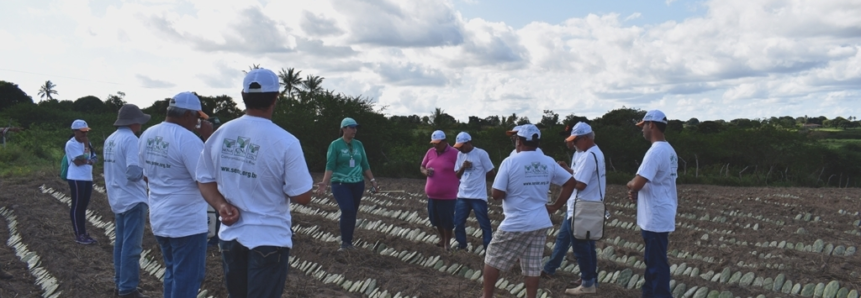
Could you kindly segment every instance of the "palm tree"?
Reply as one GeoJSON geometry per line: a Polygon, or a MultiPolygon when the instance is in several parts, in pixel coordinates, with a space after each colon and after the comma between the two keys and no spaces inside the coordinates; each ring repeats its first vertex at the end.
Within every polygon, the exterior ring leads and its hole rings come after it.
{"type": "Polygon", "coordinates": [[[46,97],[50,100],[54,100],[53,95],[59,94],[58,93],[54,88],[57,86],[49,80],[44,83],[46,84],[41,86],[38,92],[39,97],[44,99],[46,97]]]}
{"type": "Polygon", "coordinates": [[[305,80],[301,83],[303,88],[309,93],[316,93],[323,90],[322,86],[321,85],[324,78],[319,76],[307,75],[305,80]]]}
{"type": "Polygon", "coordinates": [[[259,69],[261,68],[259,64],[252,64],[249,68],[248,70],[242,70],[243,73],[246,74],[250,71],[255,69],[259,69]]]}
{"type": "Polygon", "coordinates": [[[280,85],[284,86],[284,90],[282,91],[281,95],[288,94],[292,98],[294,92],[299,90],[299,86],[302,85],[302,80],[300,76],[301,71],[297,71],[293,68],[289,68],[286,70],[282,68],[279,73],[279,77],[281,81],[280,85]]]}

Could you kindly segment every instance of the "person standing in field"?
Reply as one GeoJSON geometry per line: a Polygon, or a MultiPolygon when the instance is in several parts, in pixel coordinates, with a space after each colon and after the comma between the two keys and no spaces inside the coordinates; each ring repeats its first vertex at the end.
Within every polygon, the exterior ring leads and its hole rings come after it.
{"type": "Polygon", "coordinates": [[[86,245],[97,243],[86,231],[86,211],[89,204],[93,188],[93,176],[92,174],[93,166],[97,161],[97,157],[88,138],[88,133],[90,129],[85,121],[79,119],[73,121],[71,128],[74,134],[66,143],[65,148],[65,155],[69,165],[66,178],[71,190],[71,202],[70,215],[75,235],[75,242],[86,245]]]}
{"type": "Polygon", "coordinates": [[[203,140],[192,132],[200,125],[198,131],[205,141],[212,133],[212,123],[208,121],[200,121],[209,117],[203,112],[200,100],[193,92],[182,92],[170,99],[165,121],[149,128],[142,135],[139,142],[140,163],[149,186],[149,202],[151,227],[161,250],[165,264],[164,283],[164,298],[196,297],[204,277],[205,269],[206,245],[208,231],[207,218],[207,207],[195,180],[195,173],[203,145],[203,140]]]}
{"type": "Polygon", "coordinates": [[[150,120],[151,116],[143,113],[135,104],[125,104],[119,109],[117,119],[113,125],[118,129],[106,139],[103,151],[104,161],[104,176],[108,200],[115,217],[115,240],[113,256],[115,273],[114,278],[117,295],[121,297],[133,297],[142,298],[149,297],[140,293],[138,287],[140,280],[140,256],[142,249],[142,238],[148,210],[146,184],[143,179],[143,169],[139,162],[137,133],[141,132],[141,126],[150,120]]]}
{"type": "Polygon", "coordinates": [[[440,241],[435,245],[449,250],[454,227],[454,212],[459,184],[458,178],[454,170],[458,151],[449,145],[444,132],[436,129],[431,136],[432,147],[427,151],[421,163],[420,171],[427,177],[425,191],[428,198],[428,211],[430,222],[438,230],[440,241]]]}
{"type": "Polygon", "coordinates": [[[551,184],[562,185],[562,190],[556,201],[567,200],[574,190],[575,182],[571,175],[551,158],[535,151],[539,147],[540,131],[535,125],[527,124],[518,128],[516,143],[519,153],[503,161],[493,182],[492,197],[496,200],[502,200],[504,217],[488,247],[485,259],[483,286],[483,298],[492,298],[499,275],[501,270],[508,270],[519,260],[522,273],[525,277],[526,294],[528,298],[536,297],[540,277],[542,256],[547,236],[546,232],[552,225],[549,214],[550,208],[546,205],[548,192],[551,184]]]}
{"type": "Polygon", "coordinates": [[[647,111],[643,119],[636,125],[642,128],[643,137],[652,143],[650,148],[646,153],[636,175],[627,185],[629,199],[637,205],[637,223],[640,228],[645,245],[644,260],[646,267],[644,275],[645,282],[642,287],[642,296],[659,298],[672,297],[670,286],[670,269],[667,257],[668,245],[668,234],[674,231],[678,200],[676,186],[678,160],[676,152],[670,144],[666,141],[664,133],[668,122],[664,113],[658,110],[647,111]]]}
{"type": "Polygon", "coordinates": [[[467,132],[461,132],[456,137],[456,142],[453,147],[459,150],[455,166],[456,175],[460,179],[454,216],[455,232],[455,237],[458,244],[458,249],[465,249],[467,245],[465,226],[470,211],[474,212],[477,221],[482,231],[482,244],[486,250],[492,238],[492,230],[488,213],[487,198],[488,198],[486,181],[494,177],[494,167],[486,151],[473,145],[471,137],[467,132]]]}
{"type": "Polygon", "coordinates": [[[331,182],[332,185],[332,193],[341,211],[340,228],[342,242],[339,250],[348,250],[355,249],[353,245],[353,236],[356,224],[357,215],[365,187],[365,177],[371,182],[374,193],[378,185],[371,171],[363,144],[355,138],[359,125],[353,118],[346,117],[342,120],[340,125],[341,137],[333,141],[328,147],[326,169],[323,180],[318,184],[317,195],[323,195],[331,182]]]}
{"type": "MultiPolygon", "coordinates": [[[[548,279],[553,278],[557,269],[560,267],[563,260],[570,249],[572,244],[573,236],[570,225],[571,221],[571,214],[566,211],[563,220],[557,235],[553,249],[550,257],[545,264],[541,273],[541,276],[548,279]]],[[[565,140],[566,147],[570,150],[574,150],[570,165],[566,162],[562,160],[556,161],[559,165],[574,176],[575,174],[574,170],[577,166],[577,162],[583,153],[582,151],[578,150],[573,141],[576,136],[572,127],[571,134],[565,140]]],[[[579,279],[572,282],[572,285],[577,286],[581,285],[582,279],[579,279]]],[[[576,196],[576,192],[568,199],[570,200],[576,196]]],[[[579,257],[575,251],[573,256],[579,257]]]]}
{"type": "MultiPolygon", "coordinates": [[[[590,201],[602,201],[606,190],[606,177],[604,157],[603,153],[595,143],[595,135],[590,126],[583,122],[579,122],[573,127],[571,135],[565,140],[575,146],[577,151],[582,153],[575,156],[578,160],[574,162],[573,177],[576,182],[575,191],[569,198],[567,202],[567,222],[563,222],[563,229],[568,223],[568,233],[571,234],[570,223],[573,219],[575,204],[575,200],[590,201]]],[[[564,293],[575,295],[592,294],[597,292],[597,258],[594,240],[581,240],[571,236],[571,244],[574,250],[581,273],[581,284],[575,288],[567,289],[564,293]]],[[[555,213],[565,202],[557,201],[557,203],[548,209],[555,213]]]]}
{"type": "Polygon", "coordinates": [[[197,168],[197,179],[200,190],[206,200],[221,216],[223,224],[219,232],[219,245],[222,256],[225,284],[230,298],[275,298],[283,295],[289,267],[289,254],[293,247],[292,232],[291,202],[306,205],[311,201],[312,178],[309,172],[299,140],[271,121],[279,93],[279,78],[269,69],[253,69],[244,77],[242,88],[242,98],[246,108],[245,115],[222,125],[206,143],[197,168]]]}

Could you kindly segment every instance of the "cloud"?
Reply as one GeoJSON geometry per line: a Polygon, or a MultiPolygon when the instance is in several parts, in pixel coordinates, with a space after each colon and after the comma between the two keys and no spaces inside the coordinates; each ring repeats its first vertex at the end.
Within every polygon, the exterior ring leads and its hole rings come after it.
{"type": "Polygon", "coordinates": [[[225,63],[216,63],[215,69],[215,73],[206,73],[198,74],[198,76],[208,87],[221,89],[238,88],[242,84],[240,84],[242,77],[242,72],[236,69],[228,67],[225,63]]]}
{"type": "Polygon", "coordinates": [[[441,70],[435,69],[412,63],[407,63],[403,64],[380,64],[375,71],[383,78],[385,82],[396,85],[405,86],[444,86],[449,80],[441,70]]]}
{"type": "Polygon", "coordinates": [[[317,15],[307,11],[303,11],[302,18],[300,24],[300,26],[306,34],[314,36],[319,36],[340,35],[344,33],[344,31],[338,27],[338,25],[334,19],[326,18],[323,14],[317,15]]]}
{"type": "Polygon", "coordinates": [[[150,77],[140,74],[136,74],[135,77],[141,85],[145,88],[171,88],[176,86],[176,84],[169,82],[150,78],[150,77]]]}
{"type": "Polygon", "coordinates": [[[427,47],[457,45],[464,41],[462,23],[459,16],[449,4],[441,1],[425,0],[391,2],[387,0],[364,0],[362,1],[344,1],[335,6],[336,10],[345,17],[350,35],[351,42],[383,46],[416,47],[427,47]]]}

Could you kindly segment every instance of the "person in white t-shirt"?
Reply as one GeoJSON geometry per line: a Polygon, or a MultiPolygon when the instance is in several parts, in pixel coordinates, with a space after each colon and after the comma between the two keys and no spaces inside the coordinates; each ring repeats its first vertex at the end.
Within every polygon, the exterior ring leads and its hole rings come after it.
{"type": "Polygon", "coordinates": [[[298,139],[271,121],[272,116],[279,93],[279,78],[269,69],[254,69],[247,74],[243,81],[242,97],[246,107],[245,115],[222,125],[206,143],[197,168],[197,179],[200,190],[206,200],[221,216],[223,225],[218,235],[223,262],[225,282],[230,297],[276,298],[283,294],[289,266],[289,254],[292,247],[292,220],[290,209],[290,202],[306,205],[310,202],[313,183],[298,139]]]}
{"type": "Polygon", "coordinates": [[[200,121],[209,117],[203,112],[199,98],[192,92],[182,92],[170,99],[165,121],[149,128],[141,136],[139,143],[139,161],[149,185],[149,203],[151,228],[161,249],[166,267],[163,280],[165,297],[195,297],[204,278],[207,234],[207,206],[197,186],[195,179],[195,172],[203,145],[202,139],[192,132],[198,124],[200,135],[205,139],[211,135],[213,127],[210,121],[200,121]]]}
{"type": "Polygon", "coordinates": [[[75,235],[75,241],[80,244],[88,245],[98,242],[86,232],[86,211],[89,204],[93,188],[93,174],[92,176],[93,165],[98,161],[92,145],[88,139],[88,133],[90,129],[85,121],[79,119],[74,121],[71,126],[74,134],[65,144],[65,155],[69,165],[67,172],[67,176],[62,178],[67,179],[71,192],[71,202],[70,215],[75,235]]]}
{"type": "Polygon", "coordinates": [[[470,211],[474,212],[477,221],[482,231],[482,244],[486,250],[492,238],[492,227],[488,216],[487,197],[487,179],[493,179],[495,174],[494,167],[486,151],[473,145],[471,137],[467,132],[461,132],[456,137],[456,142],[453,147],[459,150],[455,166],[455,170],[460,182],[458,190],[454,216],[455,230],[454,228],[455,238],[458,243],[457,249],[465,249],[467,245],[465,226],[470,211]]]}
{"type": "Polygon", "coordinates": [[[556,201],[565,200],[573,193],[575,182],[570,173],[557,164],[552,158],[537,152],[541,132],[535,125],[528,124],[518,127],[516,145],[520,153],[503,161],[493,182],[492,197],[496,200],[502,200],[504,217],[487,249],[485,260],[483,286],[483,298],[492,298],[500,270],[509,270],[519,259],[522,272],[525,277],[526,293],[527,298],[536,297],[541,269],[541,262],[547,230],[552,224],[549,214],[550,207],[546,205],[548,192],[551,184],[562,185],[562,190],[556,201]]]}
{"type": "Polygon", "coordinates": [[[106,139],[103,151],[104,161],[104,176],[108,200],[115,219],[114,267],[115,271],[114,280],[117,296],[126,297],[146,298],[138,289],[140,278],[140,256],[142,249],[142,241],[144,228],[148,211],[147,200],[146,184],[143,180],[143,169],[140,165],[139,158],[138,138],[135,134],[141,132],[141,126],[150,120],[151,116],[143,113],[135,104],[125,104],[119,109],[117,119],[113,124],[118,129],[106,139]]]}
{"type": "Polygon", "coordinates": [[[672,297],[670,290],[670,270],[667,257],[668,245],[668,234],[674,231],[678,200],[676,188],[678,157],[672,146],[666,141],[664,133],[667,125],[667,119],[664,113],[658,110],[647,111],[643,119],[637,125],[641,127],[644,138],[652,143],[651,147],[646,153],[635,177],[627,183],[629,199],[637,205],[637,223],[640,228],[645,243],[644,260],[646,267],[644,275],[645,282],[642,287],[642,297],[672,297]]]}
{"type": "MultiPolygon", "coordinates": [[[[606,175],[604,157],[603,153],[594,141],[595,135],[590,126],[583,122],[578,122],[573,128],[571,134],[566,140],[574,145],[577,151],[582,153],[576,156],[578,159],[573,170],[573,177],[576,182],[574,195],[567,200],[567,210],[568,225],[573,219],[575,200],[592,201],[603,201],[606,188],[606,175]]],[[[590,240],[579,240],[572,236],[571,241],[581,273],[581,283],[578,287],[565,290],[567,294],[577,295],[597,293],[597,256],[595,250],[595,242],[590,240]]],[[[551,207],[554,212],[560,208],[563,202],[557,202],[557,204],[551,207]]]]}

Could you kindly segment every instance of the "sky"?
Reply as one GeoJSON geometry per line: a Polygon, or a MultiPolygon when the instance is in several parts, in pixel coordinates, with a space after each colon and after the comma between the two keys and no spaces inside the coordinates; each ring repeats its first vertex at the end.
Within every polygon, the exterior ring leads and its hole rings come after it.
{"type": "Polygon", "coordinates": [[[13,82],[39,102],[38,90],[48,79],[56,84],[57,98],[72,100],[91,94],[103,99],[122,90],[126,101],[143,107],[186,90],[212,96],[224,94],[233,97],[242,108],[240,93],[243,70],[254,64],[277,71],[293,67],[305,75],[324,76],[323,87],[338,93],[369,98],[388,115],[429,115],[436,107],[464,122],[471,116],[512,115],[525,116],[537,123],[545,110],[593,118],[622,107],[664,111],[672,119],[724,120],[778,116],[859,116],[861,112],[861,9],[860,0],[789,1],[773,0],[726,0],[716,1],[670,0],[595,1],[579,0],[317,0],[313,1],[111,0],[4,0],[0,16],[0,80],[13,82]]]}

